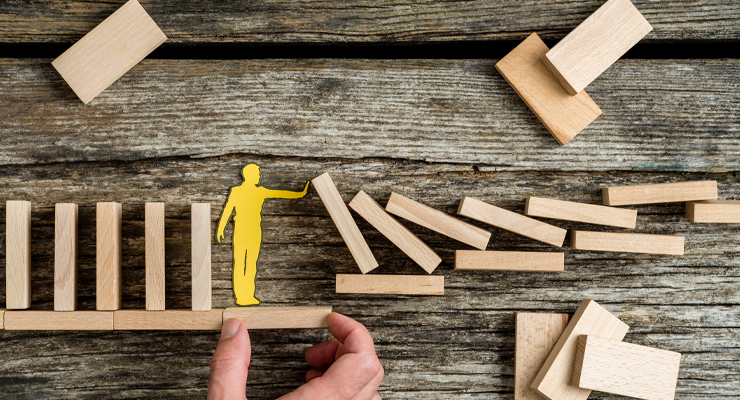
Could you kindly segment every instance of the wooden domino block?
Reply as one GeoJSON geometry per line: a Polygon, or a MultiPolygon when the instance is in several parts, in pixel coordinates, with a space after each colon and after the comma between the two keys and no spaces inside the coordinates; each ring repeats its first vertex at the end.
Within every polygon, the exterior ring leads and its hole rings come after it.
{"type": "Polygon", "coordinates": [[[152,311],[159,310],[165,310],[165,203],[146,203],[145,208],[145,247],[146,252],[145,256],[146,260],[145,272],[146,300],[146,310],[152,311]]]}
{"type": "Polygon", "coordinates": [[[211,280],[211,215],[209,203],[195,203],[191,205],[191,237],[192,289],[192,311],[209,311],[211,308],[212,297],[211,280]]]}
{"type": "Polygon", "coordinates": [[[81,100],[84,104],[89,102],[164,42],[167,38],[139,3],[135,0],[130,0],[51,63],[81,100]]]}
{"type": "Polygon", "coordinates": [[[67,312],[49,311],[6,311],[5,316],[5,330],[112,330],[114,323],[114,315],[113,311],[71,311],[67,312]]]}
{"type": "Polygon", "coordinates": [[[578,308],[545,361],[530,387],[543,397],[552,400],[566,399],[573,400],[586,400],[592,390],[582,389],[571,385],[576,350],[579,335],[591,335],[607,339],[622,340],[630,327],[592,300],[584,299],[578,308]]]}
{"type": "Polygon", "coordinates": [[[0,309],[0,329],[4,329],[4,317],[5,311],[4,309],[0,309]]]}
{"type": "Polygon", "coordinates": [[[633,210],[610,207],[544,198],[534,197],[527,197],[525,208],[525,215],[537,217],[556,219],[619,227],[623,228],[634,229],[636,225],[637,210],[633,210]]]}
{"type": "Polygon", "coordinates": [[[580,250],[605,251],[654,254],[677,255],[683,255],[684,251],[684,237],[680,236],[625,233],[582,231],[571,231],[570,244],[572,248],[580,250]]]}
{"type": "Polygon", "coordinates": [[[459,270],[489,270],[512,271],[529,271],[558,272],[564,270],[564,253],[548,252],[492,251],[462,250],[455,250],[455,262],[454,269],[459,270]]]}
{"type": "Polygon", "coordinates": [[[585,91],[572,96],[567,92],[557,79],[541,61],[549,49],[535,32],[525,40],[496,64],[496,68],[559,143],[563,146],[602,114],[601,110],[585,91]]]}
{"type": "Polygon", "coordinates": [[[260,307],[251,307],[229,308],[225,309],[223,313],[223,321],[233,318],[237,318],[244,322],[247,329],[294,329],[317,328],[324,328],[328,327],[328,317],[332,310],[332,306],[300,306],[278,307],[258,306],[260,307]]]}
{"type": "Polygon", "coordinates": [[[96,310],[116,310],[122,307],[122,267],[121,263],[122,227],[122,204],[113,202],[97,203],[96,212],[96,261],[96,310]]]}
{"type": "Polygon", "coordinates": [[[336,293],[349,294],[393,294],[416,295],[444,295],[444,276],[440,275],[431,276],[413,275],[368,275],[346,274],[336,274],[336,293]]]}
{"type": "Polygon", "coordinates": [[[386,211],[424,227],[462,242],[481,250],[486,248],[491,235],[491,232],[460,220],[445,213],[414,201],[392,192],[386,206],[386,211]]]}
{"type": "Polygon", "coordinates": [[[364,274],[376,268],[378,264],[370,249],[345,204],[331,178],[327,172],[311,180],[320,197],[343,239],[347,245],[361,272],[364,274]]]}
{"type": "Polygon", "coordinates": [[[114,330],[219,330],[222,328],[223,316],[223,309],[212,309],[208,311],[176,310],[150,311],[140,310],[119,310],[114,312],[114,330]]]}
{"type": "Polygon", "coordinates": [[[461,200],[457,214],[527,237],[550,244],[555,246],[562,247],[567,231],[567,230],[503,209],[469,197],[466,197],[461,200]]]}
{"type": "Polygon", "coordinates": [[[54,311],[75,311],[77,302],[77,255],[78,233],[78,204],[66,203],[56,203],[55,208],[55,247],[54,270],[54,311]]]}
{"type": "Polygon", "coordinates": [[[376,202],[368,195],[364,191],[360,191],[348,205],[361,216],[424,269],[427,272],[431,274],[441,262],[441,258],[428,246],[409,230],[390,215],[376,202]]]}
{"type": "Polygon", "coordinates": [[[676,352],[658,349],[585,335],[580,335],[578,342],[572,384],[581,388],[600,391],[619,395],[648,400],[673,400],[678,378],[681,354],[676,352]]]}
{"type": "Polygon", "coordinates": [[[716,181],[691,181],[686,182],[633,186],[611,187],[605,187],[602,189],[603,205],[613,206],[633,205],[659,203],[682,202],[701,200],[710,200],[718,198],[716,181]]]}
{"type": "Polygon", "coordinates": [[[6,206],[6,308],[11,309],[25,309],[31,307],[31,203],[27,201],[7,201],[6,206]]]}
{"type": "Polygon", "coordinates": [[[538,400],[542,399],[530,386],[568,323],[568,315],[564,314],[532,313],[516,313],[515,338],[515,400],[538,400]]]}
{"type": "Polygon", "coordinates": [[[740,223],[740,201],[734,200],[706,200],[695,202],[687,202],[685,207],[686,217],[691,221],[697,223],[740,223]]]}
{"type": "Polygon", "coordinates": [[[652,26],[629,0],[608,0],[599,9],[586,19],[549,51],[545,55],[542,59],[543,63],[552,71],[567,91],[572,95],[579,93],[589,84],[622,56],[652,30],[652,26]]]}

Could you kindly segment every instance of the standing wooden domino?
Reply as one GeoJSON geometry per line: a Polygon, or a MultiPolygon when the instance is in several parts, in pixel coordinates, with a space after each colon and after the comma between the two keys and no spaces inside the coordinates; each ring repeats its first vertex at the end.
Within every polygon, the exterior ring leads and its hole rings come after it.
{"type": "Polygon", "coordinates": [[[194,203],[191,207],[191,242],[192,250],[192,311],[209,311],[211,308],[212,294],[211,283],[211,216],[209,203],[194,203]]]}
{"type": "Polygon", "coordinates": [[[551,400],[567,399],[572,400],[586,400],[592,390],[582,389],[571,385],[576,350],[579,336],[585,334],[613,340],[622,340],[628,331],[629,327],[593,300],[584,299],[556,343],[530,387],[539,394],[551,400]]]}
{"type": "Polygon", "coordinates": [[[458,211],[459,214],[478,221],[527,237],[556,246],[561,247],[567,234],[567,230],[497,207],[476,199],[466,197],[461,200],[458,211]]]}
{"type": "Polygon", "coordinates": [[[686,218],[695,223],[740,223],[740,201],[736,200],[704,200],[706,201],[687,202],[685,208],[686,218]]]}
{"type": "Polygon", "coordinates": [[[332,306],[303,306],[281,307],[272,307],[261,306],[257,307],[228,308],[223,311],[223,321],[233,318],[240,319],[245,325],[247,329],[294,329],[317,328],[324,328],[328,327],[328,318],[332,311],[332,306]]]}
{"type": "Polygon", "coordinates": [[[633,186],[611,187],[605,187],[602,189],[603,205],[614,206],[633,205],[659,203],[682,202],[700,200],[710,200],[718,198],[716,181],[692,181],[686,182],[633,186]]]}
{"type": "Polygon", "coordinates": [[[51,63],[84,104],[89,102],[149,54],[167,39],[164,34],[136,0],[130,0],[51,63]]]}
{"type": "Polygon", "coordinates": [[[588,85],[652,30],[652,26],[629,0],[609,0],[585,20],[550,50],[546,54],[542,59],[543,63],[552,71],[567,91],[572,95],[579,93],[588,85]]]}
{"type": "Polygon", "coordinates": [[[444,276],[440,275],[425,276],[421,275],[369,275],[347,274],[337,274],[336,279],[336,293],[349,294],[395,294],[418,295],[444,295],[444,276]]]}
{"type": "Polygon", "coordinates": [[[414,201],[392,192],[386,206],[386,211],[417,224],[482,250],[486,248],[491,235],[491,232],[460,220],[445,213],[414,201]]]}
{"type": "Polygon", "coordinates": [[[116,310],[122,307],[122,267],[121,263],[122,227],[122,204],[113,202],[97,203],[96,212],[96,261],[96,310],[116,310]]]}
{"type": "Polygon", "coordinates": [[[54,311],[72,311],[76,310],[77,292],[77,255],[78,233],[78,204],[66,203],[57,203],[55,207],[55,247],[54,270],[54,311]]]}
{"type": "Polygon", "coordinates": [[[603,113],[596,104],[585,91],[572,96],[566,91],[557,79],[540,60],[547,53],[548,48],[535,32],[525,40],[496,64],[497,69],[558,142],[561,146],[567,143],[603,113]]]}
{"type": "Polygon", "coordinates": [[[345,204],[328,173],[324,173],[318,177],[314,178],[312,182],[326,208],[359,267],[361,272],[364,274],[376,268],[378,264],[370,249],[345,204]]]}
{"type": "Polygon", "coordinates": [[[146,263],[145,270],[146,310],[151,311],[160,310],[165,310],[165,224],[165,203],[146,203],[145,208],[145,233],[146,263]]]}
{"type": "Polygon", "coordinates": [[[594,336],[582,335],[578,341],[572,384],[581,388],[600,391],[614,394],[648,400],[674,400],[681,357],[680,353],[658,349],[612,340],[602,339],[594,336]]]}
{"type": "Polygon", "coordinates": [[[4,317],[5,311],[4,309],[0,309],[0,329],[4,329],[4,317]]]}
{"type": "Polygon", "coordinates": [[[634,229],[636,225],[637,210],[633,210],[617,208],[544,198],[534,197],[531,196],[526,199],[524,215],[547,218],[572,221],[634,229]]]}
{"type": "Polygon", "coordinates": [[[624,252],[635,253],[677,255],[683,255],[684,251],[684,237],[680,236],[625,233],[582,231],[575,231],[571,231],[570,244],[572,248],[580,250],[624,252]]]}
{"type": "Polygon", "coordinates": [[[512,271],[544,271],[558,272],[564,270],[564,253],[548,252],[495,251],[455,250],[455,262],[454,269],[459,270],[489,270],[512,271]]]}
{"type": "Polygon", "coordinates": [[[431,274],[441,262],[441,258],[428,246],[409,230],[386,212],[378,203],[363,191],[360,191],[348,205],[355,211],[417,263],[427,272],[431,274]]]}
{"type": "Polygon", "coordinates": [[[31,203],[27,201],[6,201],[6,309],[28,309],[31,305],[31,203]]]}
{"type": "Polygon", "coordinates": [[[530,313],[516,313],[515,338],[515,400],[541,400],[541,397],[529,387],[539,371],[567,325],[568,321],[568,314],[530,313]]]}

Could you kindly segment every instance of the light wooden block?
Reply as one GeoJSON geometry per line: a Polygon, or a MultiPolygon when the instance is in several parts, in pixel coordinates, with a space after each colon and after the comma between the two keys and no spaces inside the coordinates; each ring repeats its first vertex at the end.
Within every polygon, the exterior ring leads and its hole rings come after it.
{"type": "Polygon", "coordinates": [[[473,198],[466,197],[461,200],[458,210],[458,214],[529,238],[547,243],[555,246],[562,247],[567,231],[567,230],[503,209],[473,198]]]}
{"type": "Polygon", "coordinates": [[[27,201],[6,201],[6,308],[11,309],[25,309],[31,307],[31,203],[27,201]]]}
{"type": "Polygon", "coordinates": [[[603,205],[616,206],[659,203],[680,202],[685,202],[699,200],[710,200],[718,198],[717,181],[691,181],[689,182],[684,182],[661,184],[614,187],[605,187],[602,189],[603,205]]]}
{"type": "Polygon", "coordinates": [[[558,80],[541,61],[549,49],[535,32],[496,64],[496,68],[560,144],[564,145],[602,114],[601,110],[585,91],[572,96],[565,90],[558,80]]]}
{"type": "Polygon", "coordinates": [[[468,223],[451,216],[443,212],[419,203],[392,192],[386,206],[386,211],[429,229],[452,238],[484,251],[491,236],[491,232],[468,223]]]}
{"type": "Polygon", "coordinates": [[[328,327],[328,317],[332,310],[332,306],[299,306],[277,307],[259,306],[254,307],[226,308],[223,313],[223,321],[233,318],[240,319],[245,325],[247,329],[294,329],[317,328],[324,328],[328,327]]]}
{"type": "Polygon", "coordinates": [[[648,400],[674,400],[678,377],[681,357],[680,353],[590,336],[582,335],[579,339],[576,354],[572,384],[581,388],[595,390],[619,395],[648,400]]]}
{"type": "Polygon", "coordinates": [[[459,270],[485,270],[518,271],[558,272],[564,270],[564,253],[548,252],[492,251],[460,250],[455,250],[455,262],[454,269],[459,270]]]}
{"type": "Polygon", "coordinates": [[[390,215],[373,199],[363,191],[360,191],[348,205],[361,216],[424,269],[427,272],[431,274],[441,262],[441,258],[427,245],[409,230],[390,215]]]}
{"type": "Polygon", "coordinates": [[[543,397],[552,400],[586,400],[592,390],[582,389],[571,385],[576,350],[579,335],[591,335],[607,339],[622,340],[630,327],[592,300],[584,299],[578,308],[558,340],[532,383],[530,387],[543,397]]]}
{"type": "Polygon", "coordinates": [[[543,400],[536,392],[530,388],[532,382],[544,363],[568,323],[568,315],[564,314],[532,313],[516,313],[515,338],[515,400],[543,400]]]}
{"type": "Polygon", "coordinates": [[[89,102],[164,42],[167,38],[139,3],[135,0],[130,0],[52,62],[52,64],[84,104],[89,102]]]}
{"type": "Polygon", "coordinates": [[[165,310],[165,203],[146,203],[145,208],[145,252],[146,264],[145,268],[146,310],[152,311],[157,310],[165,310]]]}
{"type": "Polygon", "coordinates": [[[684,237],[680,236],[625,233],[582,231],[571,231],[570,244],[572,248],[580,250],[605,251],[636,253],[675,255],[683,255],[684,251],[684,237]]]}
{"type": "Polygon", "coordinates": [[[378,263],[375,258],[350,213],[339,193],[329,174],[325,173],[312,180],[313,185],[345,242],[348,247],[350,252],[357,263],[360,271],[364,274],[378,267],[378,263]]]}
{"type": "Polygon", "coordinates": [[[77,302],[77,258],[78,236],[78,204],[66,203],[56,203],[55,208],[55,247],[54,270],[54,311],[75,311],[77,302]]]}
{"type": "Polygon", "coordinates": [[[12,330],[113,330],[114,322],[114,315],[113,311],[72,311],[68,312],[48,311],[6,311],[5,316],[5,330],[12,330]]]}
{"type": "Polygon", "coordinates": [[[5,311],[4,309],[0,309],[0,329],[4,329],[4,317],[5,311]]]}
{"type": "Polygon", "coordinates": [[[706,200],[695,202],[687,202],[685,207],[686,217],[691,221],[697,223],[740,223],[740,201],[734,200],[706,200]]]}
{"type": "Polygon", "coordinates": [[[415,295],[444,295],[444,276],[440,275],[431,276],[415,275],[369,275],[347,274],[336,274],[336,293],[349,294],[392,294],[415,295]]]}
{"type": "Polygon", "coordinates": [[[122,204],[113,202],[97,203],[96,212],[96,243],[96,310],[116,310],[122,307],[122,254],[121,250],[122,242],[122,204]]]}
{"type": "Polygon", "coordinates": [[[636,221],[637,211],[633,210],[610,207],[599,205],[588,204],[544,198],[536,197],[527,197],[525,205],[525,215],[537,217],[565,220],[632,229],[636,227],[636,221]]]}
{"type": "Polygon", "coordinates": [[[570,94],[574,95],[580,92],[652,30],[652,26],[629,0],[609,0],[579,25],[548,52],[542,59],[543,63],[552,71],[564,87],[570,94]]]}
{"type": "Polygon", "coordinates": [[[150,311],[140,310],[119,310],[114,312],[114,329],[119,330],[219,330],[222,328],[223,316],[223,309],[212,309],[208,311],[176,310],[150,311]]]}
{"type": "Polygon", "coordinates": [[[192,266],[192,311],[207,311],[211,310],[212,298],[211,273],[211,215],[209,203],[195,203],[191,205],[191,258],[192,266]]]}

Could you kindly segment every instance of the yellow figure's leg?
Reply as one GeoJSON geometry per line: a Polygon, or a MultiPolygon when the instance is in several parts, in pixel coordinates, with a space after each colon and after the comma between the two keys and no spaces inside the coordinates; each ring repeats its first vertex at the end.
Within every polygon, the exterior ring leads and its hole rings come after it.
{"type": "Polygon", "coordinates": [[[236,299],[239,306],[241,300],[250,297],[245,291],[244,273],[246,260],[247,244],[243,241],[237,241],[235,240],[233,244],[234,253],[233,280],[233,286],[236,299]]]}
{"type": "Polygon", "coordinates": [[[236,297],[236,303],[241,306],[256,305],[261,302],[255,297],[255,285],[257,261],[259,254],[261,242],[261,230],[257,230],[257,235],[254,231],[250,232],[241,229],[237,226],[234,233],[234,254],[235,258],[234,269],[234,290],[236,297]]]}

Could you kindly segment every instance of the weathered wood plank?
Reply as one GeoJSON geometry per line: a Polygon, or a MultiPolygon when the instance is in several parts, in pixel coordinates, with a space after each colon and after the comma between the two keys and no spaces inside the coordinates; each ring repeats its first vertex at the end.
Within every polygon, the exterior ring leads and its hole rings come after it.
{"type": "Polygon", "coordinates": [[[82,105],[46,60],[0,59],[0,134],[4,139],[0,154],[0,164],[25,164],[71,161],[124,160],[178,156],[202,157],[229,154],[247,154],[354,159],[377,157],[474,164],[482,170],[577,170],[588,171],[631,170],[736,171],[740,144],[740,60],[624,60],[616,63],[589,87],[589,92],[605,113],[566,146],[560,147],[494,68],[495,60],[256,60],[209,61],[197,60],[145,60],[98,97],[94,104],[82,105]]]}
{"type": "MultiPolygon", "coordinates": [[[[141,0],[144,7],[173,43],[294,43],[432,42],[462,40],[521,40],[535,30],[545,39],[561,38],[598,8],[604,2],[588,0],[547,2],[533,0],[415,1],[378,1],[356,0],[339,2],[328,0],[305,2],[293,0],[270,0],[266,1],[232,0],[220,2],[141,0]]],[[[105,1],[61,0],[34,1],[30,0],[11,0],[0,3],[0,42],[19,43],[33,42],[50,43],[72,43],[80,38],[123,4],[124,0],[105,1]]],[[[656,29],[645,40],[669,39],[674,40],[738,40],[740,35],[736,22],[740,16],[740,6],[732,0],[712,0],[699,3],[676,0],[658,2],[635,0],[635,4],[656,29]]]]}

